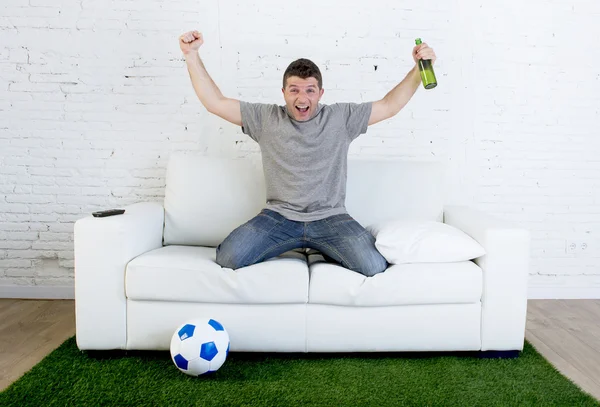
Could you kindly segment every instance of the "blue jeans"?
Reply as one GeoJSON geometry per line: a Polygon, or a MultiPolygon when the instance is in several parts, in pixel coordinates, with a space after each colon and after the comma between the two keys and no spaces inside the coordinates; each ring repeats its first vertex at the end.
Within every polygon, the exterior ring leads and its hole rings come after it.
{"type": "Polygon", "coordinates": [[[348,214],[335,215],[321,220],[309,222],[293,221],[272,210],[263,209],[257,216],[232,231],[216,249],[216,262],[223,267],[235,269],[261,262],[296,248],[312,248],[322,253],[327,260],[336,262],[349,269],[367,276],[371,276],[384,271],[388,265],[384,257],[376,250],[374,236],[364,228],[348,214]]]}

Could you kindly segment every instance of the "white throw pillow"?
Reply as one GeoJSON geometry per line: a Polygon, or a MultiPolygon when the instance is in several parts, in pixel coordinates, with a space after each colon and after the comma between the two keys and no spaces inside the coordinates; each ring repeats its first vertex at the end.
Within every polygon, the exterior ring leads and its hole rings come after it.
{"type": "Polygon", "coordinates": [[[461,230],[442,222],[417,220],[392,220],[371,225],[365,228],[376,238],[376,247],[389,264],[456,262],[472,260],[485,254],[484,248],[476,241],[461,230]]]}

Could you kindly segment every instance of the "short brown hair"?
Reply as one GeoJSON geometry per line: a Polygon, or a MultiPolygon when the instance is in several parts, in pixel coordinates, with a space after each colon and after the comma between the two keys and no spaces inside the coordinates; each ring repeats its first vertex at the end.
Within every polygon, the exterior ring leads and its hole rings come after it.
{"type": "Polygon", "coordinates": [[[287,79],[292,76],[296,76],[305,79],[312,77],[317,80],[319,89],[323,88],[322,87],[322,78],[321,73],[317,65],[310,60],[305,58],[301,58],[292,62],[287,68],[284,74],[283,79],[283,88],[285,88],[287,79]]]}

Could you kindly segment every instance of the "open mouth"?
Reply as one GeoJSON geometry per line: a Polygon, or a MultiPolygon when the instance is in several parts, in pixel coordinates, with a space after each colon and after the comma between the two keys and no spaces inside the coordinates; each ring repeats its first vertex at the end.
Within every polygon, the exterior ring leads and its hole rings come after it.
{"type": "Polygon", "coordinates": [[[308,106],[295,106],[295,107],[299,112],[303,113],[303,114],[308,112],[309,108],[308,106]]]}

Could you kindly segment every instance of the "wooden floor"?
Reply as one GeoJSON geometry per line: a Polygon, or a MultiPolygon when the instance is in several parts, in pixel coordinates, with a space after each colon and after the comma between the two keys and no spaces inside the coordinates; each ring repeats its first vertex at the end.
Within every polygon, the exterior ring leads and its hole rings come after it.
{"type": "Polygon", "coordinates": [[[568,377],[586,392],[600,400],[600,299],[593,300],[529,300],[528,305],[526,339],[550,362],[564,375],[568,377]]]}
{"type": "Polygon", "coordinates": [[[75,313],[73,300],[26,300],[0,299],[0,392],[17,379],[68,338],[75,334],[75,313]]]}
{"type": "MultiPolygon", "coordinates": [[[[526,338],[560,371],[588,393],[600,401],[600,300],[529,300],[526,338]]],[[[75,321],[74,302],[70,300],[26,300],[0,299],[0,391],[4,389],[48,354],[65,340],[75,334],[75,321]]]]}

